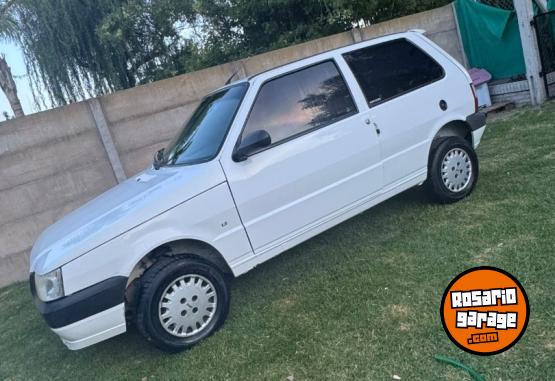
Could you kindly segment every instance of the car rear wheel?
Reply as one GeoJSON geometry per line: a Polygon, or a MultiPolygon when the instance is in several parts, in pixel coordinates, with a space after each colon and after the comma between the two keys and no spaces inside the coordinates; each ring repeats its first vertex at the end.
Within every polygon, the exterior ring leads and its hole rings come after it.
{"type": "Polygon", "coordinates": [[[185,257],[167,257],[160,260],[147,270],[141,279],[141,285],[137,310],[136,321],[138,329],[145,338],[164,351],[175,352],[190,348],[216,331],[223,323],[227,317],[229,306],[229,290],[224,277],[219,270],[207,263],[193,258],[185,257]]]}
{"type": "Polygon", "coordinates": [[[428,182],[428,189],[433,198],[442,203],[452,203],[461,200],[469,195],[473,190],[477,182],[479,173],[479,166],[477,156],[474,150],[467,141],[459,137],[448,137],[436,143],[430,158],[428,182]]]}

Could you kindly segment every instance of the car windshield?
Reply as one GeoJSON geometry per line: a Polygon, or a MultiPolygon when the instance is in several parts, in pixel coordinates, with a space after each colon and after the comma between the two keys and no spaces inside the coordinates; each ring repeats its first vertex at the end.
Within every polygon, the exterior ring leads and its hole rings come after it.
{"type": "Polygon", "coordinates": [[[161,164],[169,166],[174,165],[185,165],[201,163],[211,160],[216,156],[220,149],[237,110],[248,88],[247,82],[225,89],[207,96],[200,104],[182,130],[164,151],[161,164]]]}

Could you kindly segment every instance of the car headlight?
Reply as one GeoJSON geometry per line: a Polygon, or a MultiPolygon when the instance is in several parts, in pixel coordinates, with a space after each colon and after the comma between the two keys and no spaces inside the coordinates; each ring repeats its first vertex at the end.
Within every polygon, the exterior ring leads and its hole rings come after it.
{"type": "Polygon", "coordinates": [[[34,280],[36,293],[40,300],[47,302],[55,300],[60,298],[64,296],[62,276],[61,267],[55,270],[46,274],[42,275],[35,274],[34,280]]]}

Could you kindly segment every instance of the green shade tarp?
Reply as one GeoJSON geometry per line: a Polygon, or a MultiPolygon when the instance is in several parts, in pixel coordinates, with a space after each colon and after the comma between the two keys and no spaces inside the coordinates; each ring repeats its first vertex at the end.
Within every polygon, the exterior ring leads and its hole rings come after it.
{"type": "MultiPolygon", "coordinates": [[[[484,68],[491,73],[494,79],[508,78],[522,74],[526,72],[516,12],[490,6],[470,0],[456,0],[455,4],[460,31],[464,47],[470,67],[484,68]]],[[[554,4],[555,0],[551,0],[554,4]]]]}

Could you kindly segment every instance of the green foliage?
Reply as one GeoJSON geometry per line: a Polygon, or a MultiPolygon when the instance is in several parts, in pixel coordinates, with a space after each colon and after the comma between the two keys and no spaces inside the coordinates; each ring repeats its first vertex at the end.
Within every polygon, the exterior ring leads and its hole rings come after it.
{"type": "Polygon", "coordinates": [[[19,38],[36,95],[41,93],[37,89],[46,89],[52,102],[58,105],[76,101],[89,96],[127,88],[177,74],[183,70],[182,57],[191,53],[195,48],[179,35],[186,16],[193,4],[181,1],[159,0],[154,2],[146,0],[108,0],[86,1],[64,0],[21,0],[17,6],[19,25],[19,38]]]}
{"type": "Polygon", "coordinates": [[[6,40],[14,40],[17,34],[17,23],[15,19],[13,14],[13,10],[14,0],[4,0],[0,2],[0,38],[6,40]]]}
{"type": "Polygon", "coordinates": [[[61,104],[76,101],[90,95],[126,87],[136,82],[129,80],[130,76],[120,53],[107,50],[100,40],[96,32],[103,19],[120,7],[125,1],[118,0],[77,1],[73,0],[21,0],[17,7],[20,34],[19,38],[25,57],[28,71],[35,88],[45,88],[54,104],[61,104]]]}
{"type": "Polygon", "coordinates": [[[34,89],[47,89],[49,98],[56,104],[62,104],[164,78],[278,48],[351,29],[354,25],[366,25],[446,4],[448,0],[410,0],[406,1],[372,0],[120,0],[78,1],[74,0],[17,0],[17,11],[19,26],[19,39],[23,48],[34,89]]]}
{"type": "Polygon", "coordinates": [[[196,10],[205,22],[204,32],[207,36],[208,60],[218,51],[224,59],[234,59],[294,44],[348,30],[357,25],[363,26],[448,4],[447,0],[412,0],[406,1],[372,0],[239,0],[196,0],[196,10]]]}
{"type": "Polygon", "coordinates": [[[136,84],[166,78],[178,74],[183,71],[185,66],[183,58],[194,54],[195,46],[188,40],[181,36],[187,24],[187,17],[192,14],[192,2],[185,1],[160,0],[155,2],[136,0],[129,1],[104,19],[97,31],[101,43],[109,51],[118,52],[124,60],[120,63],[128,68],[132,76],[132,80],[120,82],[122,87],[130,87],[136,84]]]}

